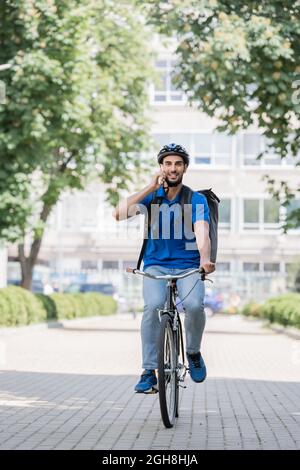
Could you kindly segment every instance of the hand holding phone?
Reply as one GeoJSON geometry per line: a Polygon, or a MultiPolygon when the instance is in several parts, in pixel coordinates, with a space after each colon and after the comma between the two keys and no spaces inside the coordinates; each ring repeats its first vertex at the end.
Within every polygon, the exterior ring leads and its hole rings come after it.
{"type": "Polygon", "coordinates": [[[166,176],[164,172],[165,171],[160,170],[154,177],[152,181],[153,190],[157,190],[158,189],[163,185],[164,189],[168,188],[166,181],[166,176]]]}

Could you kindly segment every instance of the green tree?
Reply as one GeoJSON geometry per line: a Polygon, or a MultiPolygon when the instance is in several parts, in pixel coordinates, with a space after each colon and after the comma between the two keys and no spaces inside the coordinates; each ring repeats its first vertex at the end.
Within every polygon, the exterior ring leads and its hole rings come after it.
{"type": "MultiPolygon", "coordinates": [[[[221,122],[217,130],[232,133],[248,128],[252,124],[258,125],[275,153],[282,157],[299,154],[300,146],[300,4],[292,0],[245,1],[237,0],[168,0],[162,1],[144,0],[144,11],[149,23],[156,26],[159,32],[167,36],[175,36],[179,42],[176,53],[178,57],[178,69],[174,77],[177,87],[185,91],[190,102],[198,105],[200,109],[210,116],[217,117],[221,122]]],[[[265,178],[274,197],[279,197],[283,193],[283,204],[289,206],[293,198],[300,193],[300,187],[289,188],[285,181],[276,182],[266,176],[265,178]]],[[[300,225],[300,211],[296,209],[290,213],[285,229],[300,225]]]]}
{"type": "Polygon", "coordinates": [[[117,201],[117,193],[132,182],[143,165],[140,157],[141,151],[148,149],[150,120],[146,115],[148,84],[154,77],[152,52],[149,47],[149,33],[138,14],[137,5],[133,1],[119,2],[108,0],[9,0],[0,3],[0,63],[10,63],[13,67],[0,73],[6,87],[6,102],[0,106],[0,238],[13,242],[17,242],[22,271],[22,286],[30,288],[33,270],[42,242],[45,225],[52,210],[63,191],[69,188],[82,189],[91,178],[100,178],[107,186],[108,199],[113,203],[117,201]]]}

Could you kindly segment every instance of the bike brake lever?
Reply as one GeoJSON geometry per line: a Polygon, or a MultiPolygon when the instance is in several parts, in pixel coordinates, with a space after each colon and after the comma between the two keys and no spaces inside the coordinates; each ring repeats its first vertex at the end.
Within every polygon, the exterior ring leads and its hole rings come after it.
{"type": "Polygon", "coordinates": [[[207,273],[205,271],[201,270],[200,272],[201,276],[201,280],[204,281],[206,280],[211,282],[212,284],[213,282],[210,278],[206,277],[206,275],[207,273]]]}

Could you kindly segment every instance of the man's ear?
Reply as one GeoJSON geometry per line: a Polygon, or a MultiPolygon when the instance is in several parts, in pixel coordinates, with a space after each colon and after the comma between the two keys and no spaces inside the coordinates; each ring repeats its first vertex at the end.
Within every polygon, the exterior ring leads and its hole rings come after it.
{"type": "Polygon", "coordinates": [[[184,166],[184,173],[186,173],[188,166],[186,163],[184,166]]]}

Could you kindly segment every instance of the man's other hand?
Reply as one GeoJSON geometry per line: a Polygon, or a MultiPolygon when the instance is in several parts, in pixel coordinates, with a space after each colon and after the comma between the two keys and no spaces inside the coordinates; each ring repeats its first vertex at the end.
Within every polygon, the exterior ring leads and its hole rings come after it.
{"type": "Polygon", "coordinates": [[[202,268],[204,269],[206,274],[207,274],[211,273],[215,271],[215,263],[213,263],[209,261],[210,262],[205,262],[200,265],[200,269],[202,268]]]}

